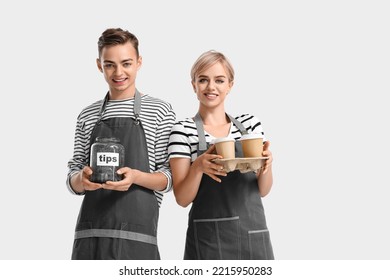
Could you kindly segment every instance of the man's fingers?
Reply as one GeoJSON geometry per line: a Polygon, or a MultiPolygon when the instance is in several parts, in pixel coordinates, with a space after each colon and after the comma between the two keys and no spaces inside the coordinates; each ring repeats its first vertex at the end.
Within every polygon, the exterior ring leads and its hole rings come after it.
{"type": "Polygon", "coordinates": [[[127,191],[130,187],[131,186],[125,185],[121,185],[115,184],[119,182],[117,182],[107,181],[106,183],[102,185],[102,188],[109,190],[122,191],[127,191]]]}
{"type": "Polygon", "coordinates": [[[85,184],[84,187],[85,190],[92,191],[102,188],[102,184],[97,183],[93,183],[89,182],[85,184]]]}

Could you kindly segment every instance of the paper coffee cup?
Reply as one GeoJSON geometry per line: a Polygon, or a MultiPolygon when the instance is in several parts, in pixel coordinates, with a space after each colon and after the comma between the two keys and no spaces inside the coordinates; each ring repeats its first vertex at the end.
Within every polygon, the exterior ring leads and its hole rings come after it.
{"type": "Polygon", "coordinates": [[[225,159],[230,159],[235,158],[235,141],[233,138],[227,137],[223,137],[225,138],[218,138],[214,140],[214,142],[216,149],[217,154],[222,156],[225,159]]]}
{"type": "Polygon", "coordinates": [[[240,139],[243,151],[243,154],[245,158],[256,157],[262,157],[263,149],[263,135],[261,134],[244,134],[240,139]]]}

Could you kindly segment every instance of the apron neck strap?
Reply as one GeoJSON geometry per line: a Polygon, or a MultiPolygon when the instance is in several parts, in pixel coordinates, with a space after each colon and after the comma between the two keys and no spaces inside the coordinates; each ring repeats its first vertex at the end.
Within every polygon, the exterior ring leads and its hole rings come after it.
{"type": "Polygon", "coordinates": [[[233,117],[228,114],[226,114],[233,123],[240,131],[242,135],[247,134],[248,134],[247,130],[245,128],[242,123],[237,120],[233,117]]]}
{"type": "MultiPolygon", "coordinates": [[[[137,89],[135,89],[134,102],[134,112],[135,116],[136,124],[139,124],[139,118],[141,110],[141,95],[137,89]]],[[[105,110],[105,108],[109,99],[109,92],[107,92],[107,93],[100,108],[99,115],[99,120],[100,120],[105,110]]]]}
{"type": "MultiPolygon", "coordinates": [[[[194,118],[198,135],[199,143],[198,149],[199,151],[203,151],[207,150],[207,144],[204,132],[203,122],[199,113],[197,113],[194,118]]],[[[245,128],[242,124],[242,123],[237,120],[228,114],[226,114],[234,125],[239,129],[242,135],[247,134],[248,134],[247,130],[245,128]]]]}
{"type": "Polygon", "coordinates": [[[198,150],[203,152],[203,151],[207,150],[207,145],[204,132],[203,122],[201,118],[199,113],[197,113],[194,118],[197,130],[199,142],[198,150]]]}
{"type": "Polygon", "coordinates": [[[141,95],[137,89],[135,89],[134,104],[134,106],[135,122],[137,126],[139,123],[139,118],[141,110],[141,95]]]}

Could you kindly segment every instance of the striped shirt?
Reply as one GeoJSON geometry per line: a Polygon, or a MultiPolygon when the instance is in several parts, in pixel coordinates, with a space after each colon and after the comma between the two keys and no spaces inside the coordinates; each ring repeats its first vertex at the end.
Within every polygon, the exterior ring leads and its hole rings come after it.
{"type": "MultiPolygon", "coordinates": [[[[176,116],[170,104],[162,100],[146,95],[141,95],[142,106],[140,116],[140,120],[143,126],[146,138],[149,161],[150,172],[161,172],[168,178],[168,184],[164,191],[154,191],[160,207],[164,193],[172,190],[172,179],[167,156],[167,146],[172,126],[175,122],[176,116]]],[[[85,193],[76,193],[72,188],[70,184],[70,178],[88,164],[90,148],[90,138],[94,127],[98,119],[99,112],[103,99],[90,105],[82,110],[77,119],[75,135],[74,150],[73,158],[68,161],[68,168],[67,185],[72,194],[82,195],[85,193]]],[[[102,119],[103,120],[116,117],[128,117],[135,118],[134,111],[134,98],[122,100],[108,100],[102,119]]]]}
{"type": "MultiPolygon", "coordinates": [[[[190,158],[192,163],[197,157],[197,149],[199,142],[198,135],[195,123],[192,118],[187,118],[183,120],[176,122],[174,126],[172,127],[172,131],[169,139],[168,150],[168,158],[190,158]]],[[[263,141],[266,141],[261,123],[254,115],[245,114],[234,118],[241,122],[246,129],[248,133],[258,133],[264,135],[263,141]]],[[[237,140],[241,137],[241,133],[239,129],[231,121],[229,136],[237,140]]],[[[207,143],[211,143],[216,138],[205,131],[205,137],[207,143]]]]}

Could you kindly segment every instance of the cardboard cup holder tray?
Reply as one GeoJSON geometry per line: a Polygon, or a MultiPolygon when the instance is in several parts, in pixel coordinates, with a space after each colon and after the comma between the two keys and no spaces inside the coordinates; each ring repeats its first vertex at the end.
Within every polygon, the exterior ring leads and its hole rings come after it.
{"type": "Polygon", "coordinates": [[[244,158],[222,159],[215,159],[214,162],[223,166],[225,172],[229,172],[233,171],[238,170],[242,173],[250,172],[251,171],[255,171],[261,168],[265,161],[269,157],[253,157],[251,158],[244,158]]]}

